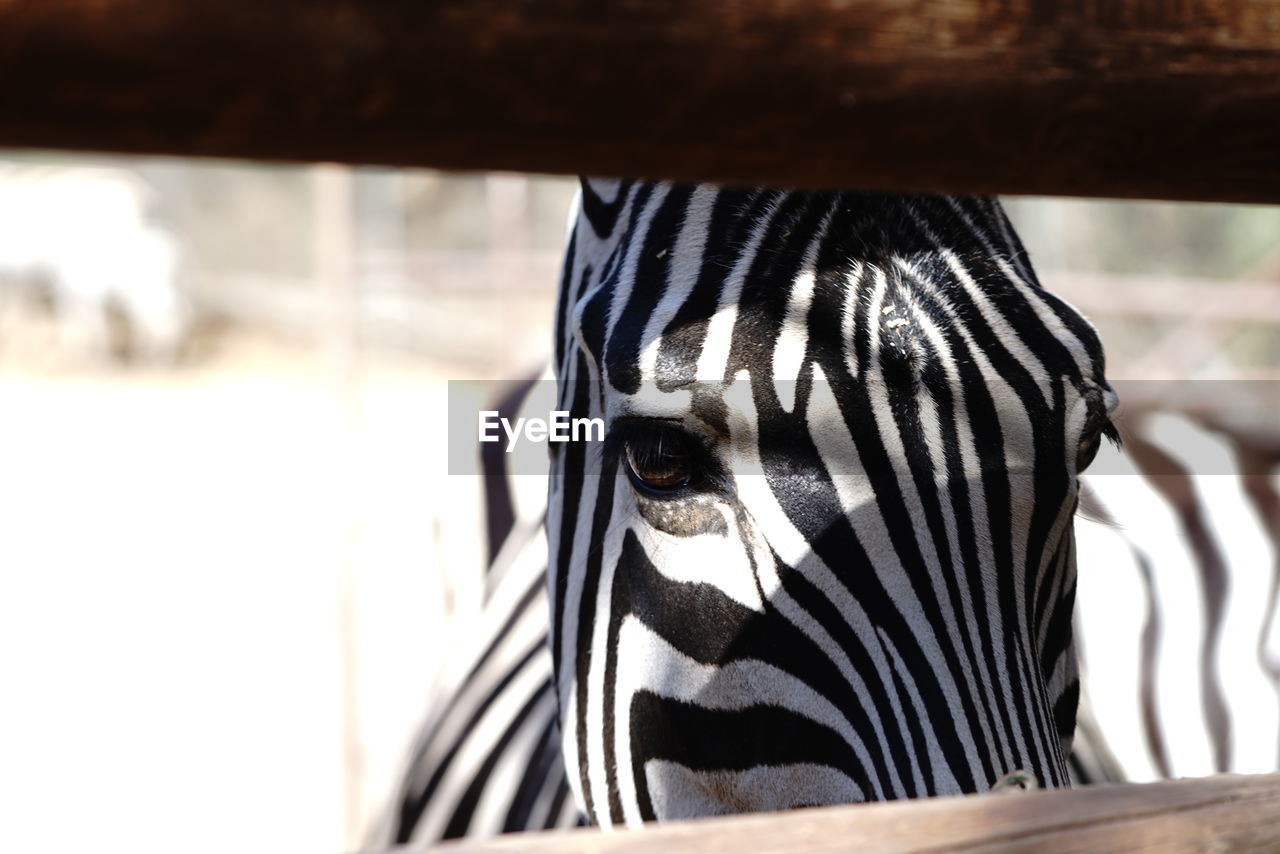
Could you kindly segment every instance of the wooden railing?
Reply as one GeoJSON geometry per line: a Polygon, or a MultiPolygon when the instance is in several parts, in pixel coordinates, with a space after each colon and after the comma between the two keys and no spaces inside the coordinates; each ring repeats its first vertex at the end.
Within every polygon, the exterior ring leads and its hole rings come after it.
{"type": "Polygon", "coordinates": [[[1260,776],[1229,776],[1159,783],[857,805],[655,825],[636,831],[605,833],[590,829],[509,836],[437,846],[438,854],[648,854],[652,852],[749,852],[753,854],[943,854],[947,852],[1027,852],[1031,854],[1099,854],[1103,852],[1141,852],[1145,854],[1190,854],[1194,852],[1273,854],[1280,850],[1280,774],[1260,776]]]}
{"type": "Polygon", "coordinates": [[[1280,202],[1280,0],[737,0],[733,3],[635,0],[260,0],[234,3],[146,0],[9,0],[0,9],[0,145],[259,158],[678,178],[754,184],[1280,202]]]}

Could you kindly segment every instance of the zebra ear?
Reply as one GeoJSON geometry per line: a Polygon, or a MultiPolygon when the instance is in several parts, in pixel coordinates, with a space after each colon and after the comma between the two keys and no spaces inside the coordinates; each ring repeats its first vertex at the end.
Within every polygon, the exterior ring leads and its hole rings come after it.
{"type": "Polygon", "coordinates": [[[585,176],[580,176],[580,182],[584,196],[592,198],[602,204],[609,205],[616,201],[625,183],[622,179],[602,178],[597,178],[585,176]]]}
{"type": "Polygon", "coordinates": [[[616,225],[632,181],[620,179],[609,179],[589,178],[584,176],[580,178],[581,190],[580,199],[582,211],[598,237],[603,238],[612,233],[616,225]]]}

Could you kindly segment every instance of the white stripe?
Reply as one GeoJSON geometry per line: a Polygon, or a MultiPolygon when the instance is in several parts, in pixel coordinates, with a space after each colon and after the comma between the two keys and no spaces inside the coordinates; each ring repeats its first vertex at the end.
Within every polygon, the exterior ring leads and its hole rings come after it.
{"type": "Polygon", "coordinates": [[[645,691],[707,709],[733,711],[769,705],[787,710],[832,730],[857,753],[870,774],[875,775],[869,755],[846,718],[836,706],[796,677],[762,661],[748,659],[706,666],[682,654],[633,615],[626,617],[619,632],[615,719],[617,774],[626,823],[635,827],[641,820],[632,770],[634,762],[630,747],[630,707],[636,692],[645,691]]]}
{"type": "Polygon", "coordinates": [[[1015,285],[1020,295],[1024,299],[1051,334],[1070,351],[1082,376],[1100,380],[1100,377],[1093,377],[1093,364],[1087,349],[1074,333],[1047,304],[1041,292],[1036,289],[994,249],[983,229],[978,228],[953,198],[948,197],[947,201],[981,244],[994,262],[1008,280],[1015,285]]]}
{"type": "MultiPolygon", "coordinates": [[[[912,706],[910,713],[911,719],[917,723],[926,741],[926,746],[935,774],[932,781],[937,792],[959,791],[959,787],[936,740],[936,728],[930,725],[931,720],[928,709],[915,690],[915,679],[903,663],[899,654],[889,635],[881,628],[877,628],[877,635],[908,695],[906,699],[912,706]]],[[[924,797],[928,792],[913,739],[905,745],[911,764],[915,791],[918,797],[924,797]]],[[[899,729],[906,739],[912,739],[912,733],[902,709],[904,699],[900,694],[897,683],[891,683],[883,686],[894,698],[893,709],[898,721],[899,729]]]]}
{"type": "MultiPolygon", "coordinates": [[[[604,353],[593,353],[586,343],[583,333],[583,313],[605,285],[604,267],[613,249],[619,241],[626,228],[617,229],[603,241],[597,238],[587,218],[584,214],[579,220],[579,246],[578,251],[583,269],[590,259],[592,263],[592,279],[584,287],[575,304],[568,306],[565,313],[568,339],[565,348],[565,361],[571,365],[576,361],[573,357],[575,347],[587,356],[586,361],[593,376],[598,372],[604,353]]],[[[629,221],[639,185],[634,185],[619,213],[619,220],[629,221]]],[[[601,340],[602,346],[607,343],[607,335],[601,340]]]]}
{"type": "MultiPolygon", "coordinates": [[[[924,235],[933,245],[938,255],[949,267],[971,302],[977,309],[1005,350],[1028,372],[1040,391],[1047,405],[1052,405],[1052,394],[1050,378],[1040,358],[1028,350],[999,309],[991,303],[982,287],[976,283],[964,264],[949,247],[944,246],[917,211],[912,209],[913,218],[924,235]]],[[[919,275],[910,262],[902,258],[895,258],[899,267],[910,274],[923,285],[930,286],[933,293],[943,293],[930,278],[919,275]]],[[[956,327],[966,332],[963,322],[957,322],[956,327]]]]}
{"type": "Polygon", "coordinates": [[[814,294],[816,274],[815,267],[819,250],[829,228],[835,208],[834,201],[807,246],[799,271],[791,287],[786,311],[773,352],[772,371],[776,393],[783,409],[788,412],[794,412],[798,385],[798,377],[808,343],[809,313],[814,294]]]}
{"type": "MultiPolygon", "coordinates": [[[[457,689],[453,705],[448,714],[442,721],[416,770],[423,775],[429,775],[438,767],[451,747],[464,738],[473,725],[478,708],[492,690],[510,670],[514,664],[535,649],[545,644],[547,622],[545,605],[535,601],[500,639],[493,652],[471,679],[467,680],[457,689]]],[[[488,628],[480,630],[470,637],[480,646],[496,636],[499,624],[489,623],[488,628]]],[[[456,656],[469,669],[476,661],[476,654],[456,656]]],[[[420,790],[426,786],[426,779],[415,779],[415,788],[420,790]]]]}
{"type": "MultiPolygon", "coordinates": [[[[971,736],[965,737],[968,729],[954,675],[947,665],[931,627],[923,615],[923,608],[901,564],[878,506],[873,484],[866,475],[857,448],[847,430],[822,429],[822,425],[813,423],[813,412],[835,411],[836,403],[821,371],[816,368],[815,391],[810,408],[810,432],[824,465],[830,474],[844,513],[872,564],[871,568],[896,608],[916,631],[916,638],[947,700],[954,728],[963,738],[972,775],[980,779],[980,762],[971,736]]],[[[860,604],[840,586],[827,593],[841,613],[848,615],[861,610],[860,604]]],[[[879,681],[888,688],[893,684],[887,665],[879,681]]],[[[878,639],[873,636],[864,642],[868,649],[879,649],[878,639]]],[[[872,370],[878,370],[873,357],[872,370]]]]}
{"type": "Polygon", "coordinates": [[[665,760],[651,760],[645,767],[646,782],[656,809],[671,819],[690,818],[727,813],[772,811],[811,805],[809,793],[818,792],[817,803],[834,804],[862,802],[865,798],[857,784],[841,772],[828,766],[806,763],[759,767],[739,771],[721,770],[707,771],[690,769],[678,763],[665,760]],[[731,810],[715,795],[728,791],[734,792],[736,801],[731,810]]]}
{"type": "MultiPolygon", "coordinates": [[[[1025,566],[1025,533],[1019,546],[1018,530],[1025,532],[1029,510],[1016,501],[1018,493],[1016,478],[1033,476],[1029,468],[1034,457],[1034,448],[1011,446],[1010,440],[1016,437],[1032,437],[1028,415],[1016,393],[992,365],[953,308],[947,302],[939,301],[953,328],[966,344],[966,353],[949,355],[953,365],[960,359],[977,367],[992,398],[1005,442],[1004,454],[1011,497],[1015,499],[1010,523],[1014,541],[1010,558],[1012,567],[1025,566]],[[1012,462],[1026,460],[1027,472],[1014,472],[1012,462]],[[1019,424],[1012,423],[1014,409],[1019,417],[1019,424]]],[[[957,396],[954,416],[960,439],[966,478],[971,491],[973,537],[979,548],[979,567],[996,567],[981,469],[975,449],[976,441],[971,430],[967,408],[961,408],[962,396],[957,396]]],[[[1029,702],[1027,697],[1013,697],[1008,676],[1008,666],[1002,640],[1005,634],[1004,618],[995,585],[984,584],[987,599],[983,610],[990,622],[995,659],[995,673],[999,678],[1004,705],[1029,702]]],[[[1012,734],[1022,756],[1028,756],[1022,729],[1014,725],[1012,734]]],[[[1024,612],[1019,608],[1016,615],[1023,637],[1027,637],[1024,612]]],[[[898,264],[910,275],[919,279],[919,273],[907,262],[899,260],[898,264]]],[[[941,336],[934,338],[941,353],[947,349],[941,336]]],[[[927,330],[935,328],[926,321],[921,328],[927,330]]],[[[983,578],[993,580],[988,572],[983,578]]]]}
{"type": "MultiPolygon", "coordinates": [[[[772,552],[776,552],[783,562],[800,572],[836,606],[876,667],[877,680],[883,685],[890,675],[889,663],[881,653],[870,628],[871,620],[837,577],[812,551],[812,546],[795,527],[777,502],[762,471],[763,467],[749,426],[759,422],[749,393],[741,396],[742,404],[732,410],[731,434],[745,439],[736,449],[742,460],[733,466],[736,488],[743,506],[751,507],[751,517],[759,533],[747,532],[765,540],[755,546],[758,555],[756,565],[761,588],[772,606],[816,645],[835,663],[856,696],[870,698],[869,690],[852,665],[845,651],[816,620],[797,603],[783,588],[775,567],[772,552]]],[[[889,755],[888,742],[877,715],[871,710],[868,715],[876,732],[879,747],[885,756],[889,755]]],[[[868,756],[860,758],[866,765],[875,787],[874,800],[887,799],[868,756]]],[[[750,383],[744,370],[735,380],[735,387],[748,388],[750,383]]],[[[903,797],[905,792],[895,787],[894,796],[903,797]]],[[[815,387],[822,388],[821,376],[815,378],[815,387]]]]}
{"type": "MultiPolygon", "coordinates": [[[[661,208],[672,186],[667,183],[655,184],[630,235],[630,243],[627,247],[627,255],[618,276],[612,277],[613,289],[606,325],[607,332],[604,338],[606,344],[613,336],[618,322],[630,298],[633,288],[638,284],[646,288],[652,283],[636,283],[636,271],[646,244],[653,218],[661,208]]],[[[604,358],[601,352],[596,358],[604,358]]]]}
{"type": "Polygon", "coordinates": [[[661,343],[661,336],[676,315],[697,282],[701,269],[708,229],[719,189],[711,185],[699,185],[691,195],[681,229],[677,237],[664,294],[646,325],[643,337],[640,361],[641,376],[646,380],[656,379],[656,362],[661,343]]]}
{"type": "MultiPolygon", "coordinates": [[[[563,611],[560,626],[552,625],[552,644],[559,635],[560,658],[556,665],[566,775],[578,809],[585,810],[585,794],[582,790],[577,727],[578,714],[577,689],[578,626],[580,621],[586,558],[590,546],[595,507],[601,478],[590,473],[598,463],[589,459],[585,462],[586,472],[582,478],[576,525],[572,535],[569,555],[563,555],[560,548],[564,510],[564,498],[551,501],[547,517],[548,535],[555,548],[551,553],[550,577],[555,578],[560,560],[568,560],[568,569],[565,591],[556,591],[555,595],[563,599],[563,611]]],[[[588,415],[598,417],[598,398],[594,391],[597,385],[596,365],[593,359],[585,359],[588,377],[579,378],[571,360],[570,382],[587,382],[593,393],[589,394],[588,415]]],[[[565,455],[559,454],[553,466],[552,489],[563,488],[562,478],[565,455]]]]}
{"type": "Polygon", "coordinates": [[[861,282],[864,272],[862,262],[854,260],[846,273],[846,283],[847,287],[842,314],[842,345],[846,368],[851,378],[858,379],[860,374],[857,351],[857,342],[855,337],[857,308],[861,291],[861,282]]]}
{"type": "Polygon", "coordinates": [[[537,752],[548,724],[556,716],[555,694],[548,691],[536,704],[502,752],[487,780],[467,831],[468,837],[487,837],[501,833],[508,813],[513,804],[522,779],[537,758],[537,752]]]}
{"type": "Polygon", "coordinates": [[[709,320],[706,336],[696,369],[696,379],[703,382],[722,382],[725,378],[726,367],[732,346],[732,335],[736,322],[742,288],[763,238],[786,196],[780,193],[772,202],[761,218],[756,222],[745,244],[737,256],[735,265],[723,284],[716,312],[709,320]]]}
{"type": "MultiPolygon", "coordinates": [[[[610,829],[613,825],[610,817],[608,776],[604,730],[606,718],[604,707],[606,691],[612,689],[605,681],[607,663],[609,656],[609,623],[615,574],[622,550],[623,536],[626,530],[624,502],[615,499],[602,547],[601,562],[597,588],[587,678],[586,705],[586,739],[588,782],[590,786],[595,819],[601,828],[610,829]]],[[[619,496],[629,487],[620,471],[615,476],[614,495],[619,496]]],[[[574,561],[577,568],[585,567],[585,554],[581,562],[574,561]]]]}
{"type": "Polygon", "coordinates": [[[535,656],[515,676],[499,698],[485,713],[470,731],[443,777],[414,832],[415,837],[426,839],[438,839],[445,831],[448,821],[466,790],[476,778],[479,769],[514,718],[517,712],[550,678],[549,656],[535,656]]]}
{"type": "MultiPolygon", "coordinates": [[[[919,306],[912,304],[907,309],[919,330],[933,347],[952,392],[952,410],[944,415],[937,412],[931,395],[925,394],[921,406],[932,415],[924,419],[926,440],[936,472],[935,485],[939,492],[938,499],[942,506],[950,549],[958,574],[956,579],[961,601],[955,604],[963,618],[959,628],[964,630],[975,653],[978,674],[984,693],[985,711],[998,709],[989,659],[984,653],[975,606],[964,570],[964,559],[958,536],[961,522],[955,515],[950,490],[950,478],[942,451],[941,418],[948,417],[955,428],[962,472],[970,492],[969,503],[975,516],[973,523],[975,532],[984,532],[985,516],[980,525],[976,517],[985,507],[985,495],[964,393],[955,357],[941,331],[919,306]]],[[[991,715],[998,732],[990,732],[987,715],[980,714],[981,727],[988,744],[996,745],[996,740],[1008,747],[1011,739],[999,714],[991,715]]],[[[980,605],[992,621],[991,629],[998,639],[1001,628],[999,614],[990,615],[989,603],[985,602],[980,605]]],[[[995,643],[996,668],[998,673],[1004,673],[1003,646],[995,643]]],[[[978,549],[990,541],[988,534],[977,538],[978,549]]],[[[986,554],[978,561],[990,560],[990,554],[986,554]]]]}

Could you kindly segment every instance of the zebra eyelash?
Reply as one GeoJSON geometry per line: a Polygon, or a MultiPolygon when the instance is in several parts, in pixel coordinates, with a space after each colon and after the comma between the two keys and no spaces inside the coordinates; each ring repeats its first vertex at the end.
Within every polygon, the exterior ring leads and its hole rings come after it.
{"type": "Polygon", "coordinates": [[[1118,428],[1110,416],[1105,419],[1102,429],[1102,435],[1111,442],[1115,449],[1119,450],[1123,450],[1123,440],[1118,428]]]}
{"type": "Polygon", "coordinates": [[[1091,409],[1077,451],[1077,473],[1082,473],[1091,466],[1099,450],[1103,439],[1107,440],[1119,451],[1122,446],[1121,435],[1108,413],[1091,409]]]}
{"type": "Polygon", "coordinates": [[[1115,421],[1116,412],[1109,409],[1101,391],[1095,387],[1085,391],[1085,397],[1088,403],[1088,408],[1083,427],[1083,436],[1094,438],[1099,442],[1105,437],[1117,450],[1121,450],[1123,446],[1121,435],[1115,421]]]}
{"type": "Polygon", "coordinates": [[[1100,401],[1091,406],[1089,416],[1086,426],[1086,430],[1092,432],[1101,438],[1106,438],[1118,450],[1122,449],[1122,438],[1114,419],[1114,413],[1108,412],[1105,405],[1100,401]]]}

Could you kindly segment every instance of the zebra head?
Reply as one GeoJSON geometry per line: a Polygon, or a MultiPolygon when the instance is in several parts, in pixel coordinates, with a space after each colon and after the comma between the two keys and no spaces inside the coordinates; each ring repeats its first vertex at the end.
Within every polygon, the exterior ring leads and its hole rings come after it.
{"type": "Polygon", "coordinates": [[[1078,691],[1071,626],[1075,579],[1072,527],[1079,473],[1093,457],[1114,405],[1097,336],[1082,316],[1040,287],[1000,206],[988,199],[742,190],[654,183],[585,181],[563,271],[555,345],[561,410],[606,421],[606,441],[564,445],[553,455],[548,522],[553,656],[566,767],[581,808],[602,827],[697,815],[984,791],[1014,769],[1028,771],[1044,786],[1064,785],[1078,691]]]}

